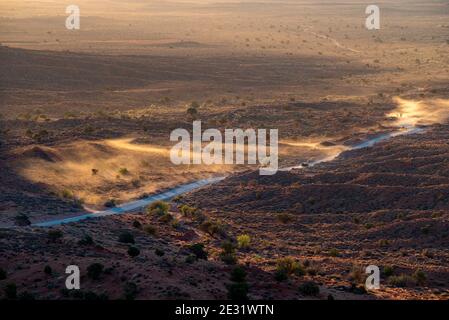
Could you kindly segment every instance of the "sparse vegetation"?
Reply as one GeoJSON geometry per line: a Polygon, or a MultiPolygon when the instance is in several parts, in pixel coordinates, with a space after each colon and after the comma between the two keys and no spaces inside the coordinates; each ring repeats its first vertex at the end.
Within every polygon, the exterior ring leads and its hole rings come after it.
{"type": "Polygon", "coordinates": [[[48,265],[47,264],[44,268],[44,273],[48,275],[52,275],[53,271],[51,267],[48,265]]]}
{"type": "Polygon", "coordinates": [[[94,280],[98,280],[103,272],[104,268],[104,266],[100,263],[94,263],[90,265],[89,265],[87,269],[87,274],[90,279],[94,280]]]}
{"type": "Polygon", "coordinates": [[[17,287],[15,283],[10,283],[6,285],[4,289],[5,298],[8,300],[13,300],[17,299],[17,287]]]}
{"type": "Polygon", "coordinates": [[[155,227],[151,225],[148,224],[144,226],[143,229],[147,234],[154,236],[157,234],[157,230],[156,227],[155,227]]]}
{"type": "Polygon", "coordinates": [[[122,232],[119,236],[118,241],[122,243],[127,243],[134,244],[135,242],[134,235],[127,231],[124,232],[122,232]]]}
{"type": "Polygon", "coordinates": [[[197,260],[198,259],[208,260],[208,254],[206,250],[205,252],[204,246],[205,245],[201,243],[197,243],[190,246],[189,245],[189,250],[193,253],[197,260]]]}
{"type": "Polygon", "coordinates": [[[21,226],[27,226],[31,225],[31,221],[29,219],[26,215],[22,213],[22,214],[17,215],[14,219],[16,225],[21,226]]]}
{"type": "Polygon", "coordinates": [[[220,257],[223,262],[229,265],[232,265],[237,263],[237,258],[235,252],[236,247],[235,244],[228,240],[224,242],[223,242],[221,246],[222,250],[220,254],[220,257]]]}
{"type": "Polygon", "coordinates": [[[301,294],[307,296],[315,296],[319,295],[320,292],[320,288],[319,287],[315,282],[311,281],[307,281],[300,285],[298,289],[301,294]]]}
{"type": "Polygon", "coordinates": [[[136,297],[138,293],[138,286],[133,282],[127,282],[124,287],[124,298],[127,300],[134,300],[136,297]]]}
{"type": "Polygon", "coordinates": [[[0,268],[0,281],[3,280],[5,280],[7,277],[7,273],[4,269],[0,268]]]}
{"type": "Polygon", "coordinates": [[[120,175],[125,176],[129,175],[130,173],[128,169],[124,167],[122,168],[120,168],[119,171],[118,171],[120,175]]]}
{"type": "Polygon", "coordinates": [[[137,248],[133,246],[130,246],[127,251],[129,256],[133,257],[133,258],[138,256],[140,254],[140,250],[137,248]]]}
{"type": "Polygon", "coordinates": [[[148,214],[152,215],[161,216],[168,214],[169,208],[169,204],[163,201],[157,201],[148,206],[146,210],[148,214]]]}
{"type": "Polygon", "coordinates": [[[55,242],[63,237],[63,234],[61,230],[53,229],[49,231],[48,231],[47,235],[49,240],[52,242],[55,242]]]}
{"type": "Polygon", "coordinates": [[[246,234],[242,234],[237,237],[238,247],[242,249],[245,249],[249,247],[251,242],[251,240],[250,236],[246,234]]]}
{"type": "Polygon", "coordinates": [[[277,220],[281,222],[282,223],[286,224],[293,221],[294,219],[295,218],[291,215],[286,213],[281,213],[276,216],[277,220]]]}
{"type": "Polygon", "coordinates": [[[86,246],[94,244],[93,238],[89,235],[84,235],[83,238],[78,241],[78,244],[81,245],[86,246]]]}

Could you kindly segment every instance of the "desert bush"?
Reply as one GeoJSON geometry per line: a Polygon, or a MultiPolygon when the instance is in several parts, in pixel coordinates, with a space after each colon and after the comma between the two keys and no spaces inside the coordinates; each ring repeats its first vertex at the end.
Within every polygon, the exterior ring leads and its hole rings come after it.
{"type": "Polygon", "coordinates": [[[422,252],[422,254],[426,257],[431,259],[434,258],[434,252],[432,250],[428,249],[424,249],[422,252]]]}
{"type": "Polygon", "coordinates": [[[341,253],[337,250],[339,249],[333,248],[330,250],[329,251],[329,255],[333,257],[338,257],[340,254],[341,253]]]}
{"type": "Polygon", "coordinates": [[[168,213],[169,209],[169,205],[166,202],[162,201],[156,201],[149,205],[146,210],[148,214],[153,215],[162,216],[168,213]]]}
{"type": "Polygon", "coordinates": [[[133,227],[139,229],[143,226],[142,225],[138,220],[134,220],[132,224],[133,227]]]}
{"type": "Polygon", "coordinates": [[[350,272],[349,277],[352,283],[354,284],[358,284],[362,283],[365,279],[365,276],[363,270],[360,266],[353,266],[350,272]]]}
{"type": "Polygon", "coordinates": [[[104,268],[104,266],[100,263],[94,263],[90,265],[89,265],[87,269],[87,274],[90,279],[94,280],[98,280],[103,272],[104,268]]]}
{"type": "Polygon", "coordinates": [[[122,243],[129,243],[134,244],[135,242],[134,236],[129,232],[125,231],[126,232],[122,232],[119,236],[118,241],[122,243]]]}
{"type": "Polygon", "coordinates": [[[91,169],[92,175],[97,175],[99,171],[98,169],[93,168],[91,169]]]}
{"type": "Polygon", "coordinates": [[[173,216],[171,214],[167,213],[165,214],[160,217],[160,221],[164,223],[168,223],[172,221],[173,220],[173,216]]]}
{"type": "Polygon", "coordinates": [[[418,285],[422,286],[426,283],[427,277],[425,273],[421,270],[416,270],[413,275],[413,277],[418,285]]]}
{"type": "Polygon", "coordinates": [[[279,258],[276,263],[276,271],[279,272],[284,272],[287,276],[293,274],[300,268],[300,264],[292,258],[288,257],[284,257],[286,258],[279,258]]]}
{"type": "Polygon", "coordinates": [[[22,213],[22,214],[17,215],[14,219],[16,225],[21,226],[26,226],[31,225],[31,221],[29,219],[26,215],[22,213]]]}
{"type": "Polygon", "coordinates": [[[388,282],[391,286],[398,287],[408,287],[415,286],[416,284],[416,280],[411,276],[404,274],[400,274],[402,275],[394,276],[390,276],[388,280],[388,282]]]}
{"type": "Polygon", "coordinates": [[[122,169],[121,167],[118,171],[119,173],[120,174],[124,176],[129,175],[130,173],[128,169],[124,167],[122,169]]]}
{"type": "Polygon", "coordinates": [[[73,193],[69,190],[67,189],[65,189],[61,191],[61,197],[65,199],[73,199],[74,197],[73,193]]]}
{"type": "Polygon", "coordinates": [[[112,208],[116,207],[117,203],[115,199],[110,199],[108,200],[104,203],[104,206],[107,208],[112,208]]]}
{"type": "Polygon", "coordinates": [[[150,235],[155,236],[157,233],[156,227],[147,224],[147,225],[144,226],[143,229],[146,233],[150,235]]]}
{"type": "Polygon", "coordinates": [[[221,223],[210,220],[205,220],[207,221],[202,222],[199,229],[207,233],[212,236],[217,236],[215,235],[224,236],[226,235],[226,233],[222,224],[221,223]]]}
{"type": "Polygon", "coordinates": [[[237,237],[238,247],[244,249],[244,248],[248,248],[250,244],[251,240],[250,236],[246,234],[242,234],[237,237]]]}
{"type": "Polygon", "coordinates": [[[383,272],[384,276],[389,277],[393,275],[394,271],[394,267],[392,266],[386,266],[383,268],[383,272]]]}
{"type": "Polygon", "coordinates": [[[4,289],[5,298],[9,300],[13,300],[17,299],[17,287],[15,283],[10,283],[6,285],[4,289]]]}
{"type": "Polygon", "coordinates": [[[231,272],[231,281],[236,282],[244,282],[246,278],[246,272],[243,267],[239,266],[236,266],[231,272]]]}
{"type": "Polygon", "coordinates": [[[285,213],[281,213],[276,216],[276,217],[279,222],[280,220],[280,222],[285,224],[290,222],[293,221],[293,216],[289,214],[285,213]]]}
{"type": "Polygon", "coordinates": [[[63,237],[63,234],[61,230],[49,230],[47,234],[48,238],[51,242],[55,242],[63,237]]]}
{"type": "Polygon", "coordinates": [[[163,250],[159,249],[155,249],[155,254],[158,256],[164,256],[165,254],[165,252],[163,250]]]}
{"type": "Polygon", "coordinates": [[[318,285],[315,282],[311,281],[307,281],[300,285],[298,289],[301,294],[307,296],[316,296],[320,293],[320,289],[318,285]]]}
{"type": "Polygon", "coordinates": [[[287,280],[288,278],[288,277],[287,273],[283,270],[276,270],[274,276],[275,280],[280,282],[283,281],[287,280]]]}
{"type": "Polygon", "coordinates": [[[185,204],[184,204],[180,206],[179,209],[181,213],[182,214],[187,217],[192,217],[197,210],[198,209],[185,204]]]}
{"type": "Polygon", "coordinates": [[[127,251],[128,255],[132,257],[136,257],[140,254],[140,250],[137,248],[133,246],[130,246],[127,251]]]}
{"type": "Polygon", "coordinates": [[[133,282],[127,282],[124,287],[124,296],[126,300],[134,300],[136,297],[138,293],[138,289],[137,285],[133,282]]]}
{"type": "Polygon", "coordinates": [[[7,272],[2,268],[0,268],[0,281],[6,279],[7,277],[7,272]]]}
{"type": "Polygon", "coordinates": [[[374,227],[374,224],[372,223],[366,223],[365,226],[366,229],[370,229],[374,227]]]}
{"type": "Polygon", "coordinates": [[[204,244],[198,243],[197,243],[189,246],[189,250],[194,254],[197,259],[201,259],[206,260],[208,259],[208,255],[207,251],[204,250],[204,244]]]}
{"type": "Polygon", "coordinates": [[[51,275],[53,271],[52,272],[52,268],[48,265],[47,264],[44,268],[44,273],[48,275],[51,275]]]}
{"type": "Polygon", "coordinates": [[[174,229],[178,229],[180,227],[180,223],[178,219],[173,219],[171,223],[171,225],[174,229]]]}
{"type": "Polygon", "coordinates": [[[223,251],[220,253],[220,257],[223,262],[229,265],[231,265],[237,263],[237,258],[235,254],[235,244],[228,240],[224,242],[223,243],[221,247],[223,251]]]}
{"type": "Polygon", "coordinates": [[[228,287],[228,291],[227,295],[228,299],[238,301],[243,301],[248,300],[247,293],[248,295],[248,284],[245,282],[240,282],[236,283],[232,283],[227,286],[228,287]]]}
{"type": "Polygon", "coordinates": [[[84,235],[83,238],[78,241],[78,244],[81,245],[92,245],[94,243],[93,238],[89,235],[84,235]]]}

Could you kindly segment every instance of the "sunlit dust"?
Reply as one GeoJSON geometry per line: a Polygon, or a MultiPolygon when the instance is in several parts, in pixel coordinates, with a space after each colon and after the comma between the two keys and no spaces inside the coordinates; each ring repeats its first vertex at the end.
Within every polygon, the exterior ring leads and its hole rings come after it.
{"type": "Polygon", "coordinates": [[[386,116],[394,119],[394,125],[399,127],[410,128],[419,125],[428,125],[445,122],[449,117],[449,100],[441,99],[436,99],[421,101],[409,100],[396,97],[393,101],[398,105],[396,109],[386,116]]]}

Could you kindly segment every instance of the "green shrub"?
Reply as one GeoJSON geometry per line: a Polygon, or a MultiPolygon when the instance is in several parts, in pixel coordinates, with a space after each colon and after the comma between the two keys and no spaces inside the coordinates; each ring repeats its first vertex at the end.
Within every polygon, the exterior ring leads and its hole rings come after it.
{"type": "Polygon", "coordinates": [[[208,255],[207,251],[204,250],[204,245],[200,243],[197,243],[190,246],[189,245],[189,250],[194,254],[197,259],[201,259],[206,260],[208,259],[208,255]]]}
{"type": "Polygon", "coordinates": [[[124,175],[129,175],[130,173],[128,169],[126,168],[120,168],[119,171],[120,174],[126,176],[124,175]]]}
{"type": "Polygon", "coordinates": [[[126,232],[122,232],[119,236],[118,241],[122,243],[129,243],[134,244],[135,242],[134,237],[130,232],[124,231],[126,232]]]}
{"type": "Polygon", "coordinates": [[[4,269],[0,268],[0,281],[3,280],[5,280],[7,277],[7,273],[4,269]]]}
{"type": "Polygon", "coordinates": [[[300,266],[298,262],[296,262],[293,258],[287,257],[283,258],[281,258],[277,260],[277,262],[276,271],[281,272],[285,272],[286,276],[291,275],[295,273],[300,266]]]}
{"type": "Polygon", "coordinates": [[[244,249],[244,248],[248,248],[250,244],[251,240],[250,236],[246,234],[242,234],[237,237],[238,247],[244,249]]]}
{"type": "Polygon", "coordinates": [[[400,274],[402,275],[394,276],[390,276],[388,280],[388,282],[391,286],[398,287],[408,287],[415,286],[416,284],[416,280],[412,277],[408,275],[404,274],[400,274]]]}
{"type": "Polygon", "coordinates": [[[114,199],[110,199],[108,200],[104,203],[104,207],[109,208],[113,208],[117,206],[117,201],[114,199]]]}
{"type": "Polygon", "coordinates": [[[227,235],[226,234],[223,227],[219,222],[215,222],[210,220],[206,220],[200,225],[200,229],[205,232],[212,236],[218,235],[223,236],[227,235]]]}
{"type": "Polygon", "coordinates": [[[81,245],[92,245],[94,243],[93,238],[89,235],[84,235],[84,237],[78,241],[78,244],[81,245]]]}
{"type": "Polygon", "coordinates": [[[333,257],[338,257],[340,254],[338,250],[339,249],[333,248],[329,251],[329,255],[333,257]]]}
{"type": "Polygon", "coordinates": [[[197,210],[196,208],[189,206],[185,204],[184,204],[180,206],[179,209],[181,213],[182,214],[187,217],[193,217],[193,216],[197,210]]]}
{"type": "Polygon", "coordinates": [[[247,293],[248,295],[248,284],[245,282],[240,282],[238,283],[232,283],[227,286],[228,288],[228,293],[227,295],[229,300],[243,301],[248,300],[247,293]]]}
{"type": "Polygon", "coordinates": [[[276,281],[280,281],[278,282],[284,281],[288,279],[288,276],[286,272],[284,271],[286,270],[279,270],[275,271],[274,277],[276,281]]]}
{"type": "Polygon", "coordinates": [[[320,289],[318,285],[314,282],[312,281],[308,281],[300,285],[298,289],[301,294],[307,296],[316,296],[320,293],[320,289]]]}
{"type": "Polygon", "coordinates": [[[47,264],[44,268],[44,273],[48,275],[51,275],[52,273],[52,268],[48,265],[47,264]]]}
{"type": "Polygon", "coordinates": [[[143,229],[146,233],[150,235],[155,236],[157,232],[156,227],[147,224],[147,225],[144,226],[143,229]]]}
{"type": "Polygon", "coordinates": [[[133,257],[137,257],[140,253],[140,250],[137,248],[133,246],[130,246],[127,251],[129,256],[133,257]]]}
{"type": "Polygon", "coordinates": [[[280,220],[280,222],[285,224],[290,222],[294,219],[292,215],[284,213],[281,213],[276,216],[276,217],[279,222],[280,220]]]}
{"type": "Polygon", "coordinates": [[[143,226],[142,225],[138,220],[134,220],[132,224],[134,228],[139,229],[143,226]]]}
{"type": "Polygon", "coordinates": [[[221,248],[222,246],[222,252],[220,253],[220,257],[223,262],[229,265],[231,265],[237,263],[237,258],[235,254],[235,244],[228,240],[224,242],[223,242],[221,248]]]}
{"type": "Polygon", "coordinates": [[[87,269],[87,274],[90,279],[94,280],[98,280],[103,272],[104,268],[104,266],[100,263],[94,263],[90,265],[89,265],[87,269]]]}
{"type": "Polygon", "coordinates": [[[421,270],[416,270],[413,275],[413,277],[418,285],[422,286],[426,283],[427,277],[425,273],[421,270]]]}
{"type": "Polygon", "coordinates": [[[246,278],[246,272],[243,267],[239,266],[236,266],[231,272],[231,281],[236,282],[244,282],[246,278]]]}
{"type": "Polygon", "coordinates": [[[138,293],[138,288],[136,284],[132,282],[127,282],[124,287],[124,296],[126,300],[134,300],[136,297],[138,293]]]}
{"type": "Polygon", "coordinates": [[[29,219],[24,213],[20,214],[14,218],[15,224],[19,226],[26,226],[31,225],[31,221],[29,219]]]}
{"type": "Polygon", "coordinates": [[[173,216],[171,214],[167,213],[165,214],[160,217],[160,221],[164,223],[168,223],[172,221],[173,220],[173,216]]]}
{"type": "Polygon", "coordinates": [[[4,291],[6,299],[10,300],[14,300],[17,299],[17,287],[15,283],[10,283],[5,286],[4,291]]]}
{"type": "Polygon", "coordinates": [[[384,276],[389,277],[393,275],[394,271],[394,267],[392,266],[386,266],[383,268],[383,272],[384,276]]]}
{"type": "Polygon", "coordinates": [[[55,242],[63,237],[63,234],[61,230],[52,230],[48,231],[47,235],[50,241],[55,242]]]}
{"type": "Polygon", "coordinates": [[[169,205],[166,202],[162,201],[156,201],[149,205],[146,210],[148,214],[153,215],[162,216],[168,213],[169,209],[169,205]]]}

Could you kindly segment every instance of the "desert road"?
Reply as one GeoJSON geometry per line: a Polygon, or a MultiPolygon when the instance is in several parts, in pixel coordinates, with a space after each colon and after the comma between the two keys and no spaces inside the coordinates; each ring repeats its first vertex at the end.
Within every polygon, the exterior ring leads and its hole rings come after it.
{"type": "MultiPolygon", "coordinates": [[[[108,216],[127,213],[135,211],[145,207],[158,200],[167,200],[177,196],[220,181],[226,178],[225,176],[200,180],[173,188],[165,192],[153,195],[146,198],[126,203],[116,207],[107,210],[84,214],[73,217],[58,219],[35,223],[31,226],[40,227],[50,227],[73,222],[77,222],[88,219],[108,216]]],[[[373,146],[377,143],[384,141],[397,136],[404,135],[415,134],[424,131],[424,128],[414,127],[410,127],[388,133],[381,134],[357,144],[344,151],[361,149],[373,146]]],[[[331,161],[340,155],[341,153],[339,154],[312,162],[307,165],[310,167],[325,162],[331,161]]],[[[279,169],[279,171],[289,171],[293,169],[300,169],[304,167],[301,165],[297,166],[279,169]]]]}
{"type": "Polygon", "coordinates": [[[107,210],[90,213],[68,218],[47,221],[33,224],[32,226],[43,227],[49,227],[72,222],[76,222],[92,218],[102,217],[130,212],[143,208],[156,201],[167,200],[182,194],[222,180],[226,177],[215,177],[217,178],[212,178],[200,180],[187,184],[176,187],[165,192],[153,195],[146,198],[126,203],[116,207],[107,210]]]}

